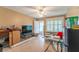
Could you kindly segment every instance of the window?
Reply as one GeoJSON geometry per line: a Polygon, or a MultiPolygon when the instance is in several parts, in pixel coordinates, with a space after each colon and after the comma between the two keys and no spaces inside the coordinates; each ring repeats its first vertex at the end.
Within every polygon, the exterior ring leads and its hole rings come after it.
{"type": "Polygon", "coordinates": [[[56,32],[63,31],[63,25],[64,21],[63,23],[64,19],[63,17],[58,17],[56,18],[50,18],[46,20],[47,30],[49,32],[56,32]]]}

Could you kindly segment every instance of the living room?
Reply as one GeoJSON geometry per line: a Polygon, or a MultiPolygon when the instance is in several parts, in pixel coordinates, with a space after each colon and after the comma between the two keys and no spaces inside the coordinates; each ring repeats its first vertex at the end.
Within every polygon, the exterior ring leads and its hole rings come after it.
{"type": "Polygon", "coordinates": [[[78,28],[79,22],[78,17],[79,19],[78,14],[79,16],[78,10],[79,12],[79,7],[59,6],[4,6],[2,7],[1,5],[0,10],[0,50],[4,52],[60,52],[73,51],[76,49],[72,50],[71,48],[67,48],[68,45],[66,41],[63,41],[68,37],[66,37],[67,35],[65,30],[67,29],[65,28],[76,28],[74,27],[78,28]],[[71,21],[71,25],[69,24],[71,21]],[[70,21],[68,20],[73,19],[70,21]],[[73,21],[75,22],[72,22],[73,21]],[[67,50],[68,49],[70,50],[67,50]]]}

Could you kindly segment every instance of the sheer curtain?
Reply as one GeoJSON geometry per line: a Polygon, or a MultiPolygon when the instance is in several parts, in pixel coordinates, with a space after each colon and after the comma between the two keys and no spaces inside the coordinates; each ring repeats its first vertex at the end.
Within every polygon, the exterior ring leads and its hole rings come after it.
{"type": "Polygon", "coordinates": [[[64,23],[64,17],[57,17],[55,18],[50,18],[46,19],[46,22],[47,32],[62,32],[63,31],[64,23]]]}
{"type": "Polygon", "coordinates": [[[37,20],[39,21],[34,20],[34,33],[40,33],[44,31],[44,21],[42,20],[37,20]]]}
{"type": "Polygon", "coordinates": [[[40,22],[35,20],[34,23],[34,33],[39,33],[40,31],[40,22]]]}

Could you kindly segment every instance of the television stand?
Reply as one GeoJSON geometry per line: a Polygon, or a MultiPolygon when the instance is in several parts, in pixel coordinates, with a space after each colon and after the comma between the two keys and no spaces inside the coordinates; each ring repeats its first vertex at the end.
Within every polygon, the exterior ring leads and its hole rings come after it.
{"type": "Polygon", "coordinates": [[[32,33],[27,33],[21,34],[21,41],[25,40],[31,37],[33,37],[33,33],[31,32],[32,33]]]}

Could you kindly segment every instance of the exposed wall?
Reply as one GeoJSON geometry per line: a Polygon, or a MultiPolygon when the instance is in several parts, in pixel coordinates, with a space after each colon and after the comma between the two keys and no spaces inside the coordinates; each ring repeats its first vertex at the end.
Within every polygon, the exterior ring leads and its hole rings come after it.
{"type": "Polygon", "coordinates": [[[70,7],[68,10],[67,14],[66,15],[67,17],[74,16],[79,16],[79,7],[77,6],[73,6],[75,7],[70,7]]]}
{"type": "Polygon", "coordinates": [[[0,25],[5,25],[9,26],[10,25],[14,25],[18,27],[20,27],[22,25],[29,24],[33,24],[33,18],[31,17],[26,16],[22,14],[8,9],[0,7],[0,25]]]}

